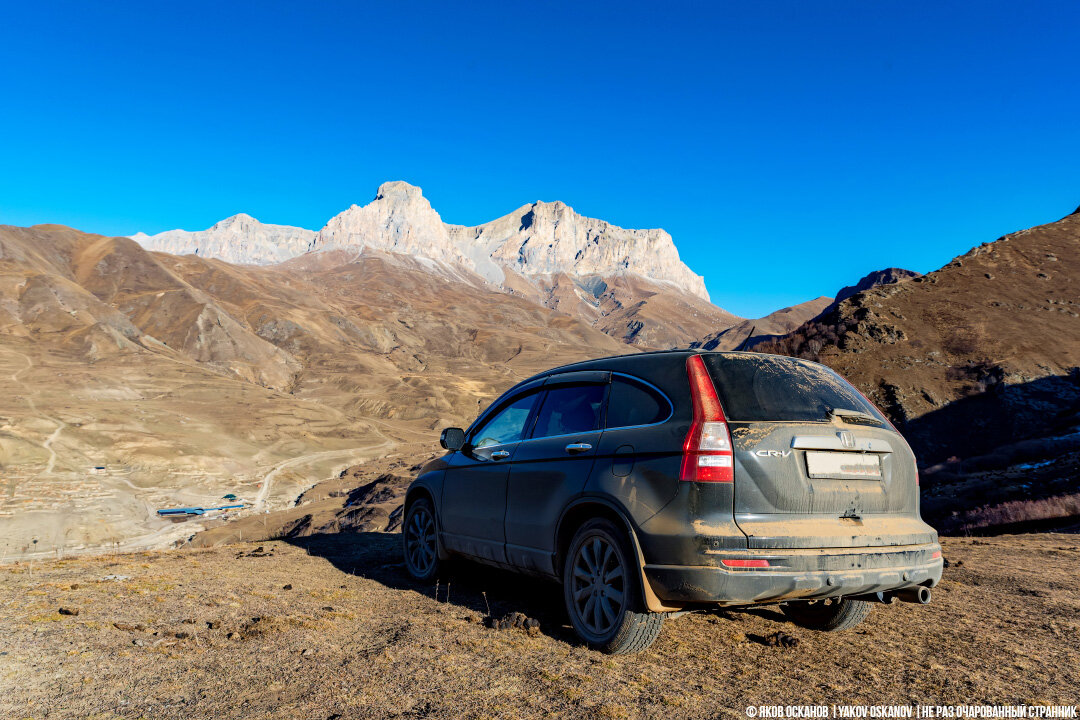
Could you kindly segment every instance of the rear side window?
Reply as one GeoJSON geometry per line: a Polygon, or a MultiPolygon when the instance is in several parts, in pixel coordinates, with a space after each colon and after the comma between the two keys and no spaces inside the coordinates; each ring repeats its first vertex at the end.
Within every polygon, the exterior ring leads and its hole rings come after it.
{"type": "Polygon", "coordinates": [[[612,380],[606,420],[606,428],[614,428],[653,424],[660,422],[667,418],[671,411],[669,402],[656,391],[640,383],[615,375],[612,380]]]}
{"type": "Polygon", "coordinates": [[[538,395],[534,393],[520,398],[512,402],[497,413],[481,427],[473,432],[473,447],[480,448],[507,443],[515,442],[521,439],[530,413],[538,395]]]}
{"type": "Polygon", "coordinates": [[[832,410],[848,410],[867,414],[884,424],[885,418],[845,380],[827,367],[795,358],[746,354],[709,353],[702,356],[709,371],[728,419],[734,421],[829,421],[832,410]]]}
{"type": "Polygon", "coordinates": [[[537,438],[591,431],[598,428],[601,409],[604,399],[605,385],[585,385],[555,388],[548,391],[538,414],[532,437],[537,438]]]}

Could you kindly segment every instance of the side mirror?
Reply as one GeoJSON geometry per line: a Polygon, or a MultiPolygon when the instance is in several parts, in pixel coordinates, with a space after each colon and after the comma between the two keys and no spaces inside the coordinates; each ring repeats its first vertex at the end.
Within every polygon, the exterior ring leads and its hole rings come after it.
{"type": "Polygon", "coordinates": [[[465,445],[465,432],[462,428],[452,427],[443,430],[440,439],[440,445],[445,449],[452,451],[460,450],[465,445]]]}

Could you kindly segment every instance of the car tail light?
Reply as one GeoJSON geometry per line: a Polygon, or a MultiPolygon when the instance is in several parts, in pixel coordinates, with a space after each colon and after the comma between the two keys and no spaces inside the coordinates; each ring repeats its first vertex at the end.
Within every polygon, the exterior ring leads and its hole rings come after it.
{"type": "Polygon", "coordinates": [[[732,442],[726,420],[714,386],[700,355],[692,355],[687,360],[687,372],[690,383],[693,406],[693,421],[684,443],[682,464],[680,477],[681,481],[702,482],[733,482],[734,478],[732,442]]]}

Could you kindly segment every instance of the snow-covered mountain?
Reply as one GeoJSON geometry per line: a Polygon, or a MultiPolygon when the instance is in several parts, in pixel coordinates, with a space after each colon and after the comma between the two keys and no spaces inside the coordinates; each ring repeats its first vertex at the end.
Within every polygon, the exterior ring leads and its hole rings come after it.
{"type": "Polygon", "coordinates": [[[241,213],[220,221],[207,230],[198,231],[170,230],[152,236],[139,232],[131,237],[147,249],[177,255],[197,254],[203,257],[217,258],[235,264],[267,265],[281,262],[308,251],[316,232],[297,227],[262,223],[249,215],[241,213]]]}

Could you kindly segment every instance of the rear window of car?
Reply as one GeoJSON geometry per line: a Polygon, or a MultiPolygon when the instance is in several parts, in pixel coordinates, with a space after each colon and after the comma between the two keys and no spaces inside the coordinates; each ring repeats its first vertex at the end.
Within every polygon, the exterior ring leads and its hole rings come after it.
{"type": "Polygon", "coordinates": [[[868,414],[884,425],[886,419],[845,380],[829,368],[800,359],[766,355],[711,353],[702,355],[713,381],[726,416],[732,421],[830,421],[832,410],[848,410],[868,414]]]}
{"type": "Polygon", "coordinates": [[[584,386],[570,386],[553,389],[548,391],[538,414],[532,437],[536,438],[587,432],[598,428],[600,413],[604,398],[605,387],[601,385],[586,385],[584,386]]]}
{"type": "Polygon", "coordinates": [[[662,395],[641,383],[618,376],[612,378],[606,418],[606,428],[614,428],[653,424],[660,422],[669,416],[671,411],[670,404],[662,395]]]}

